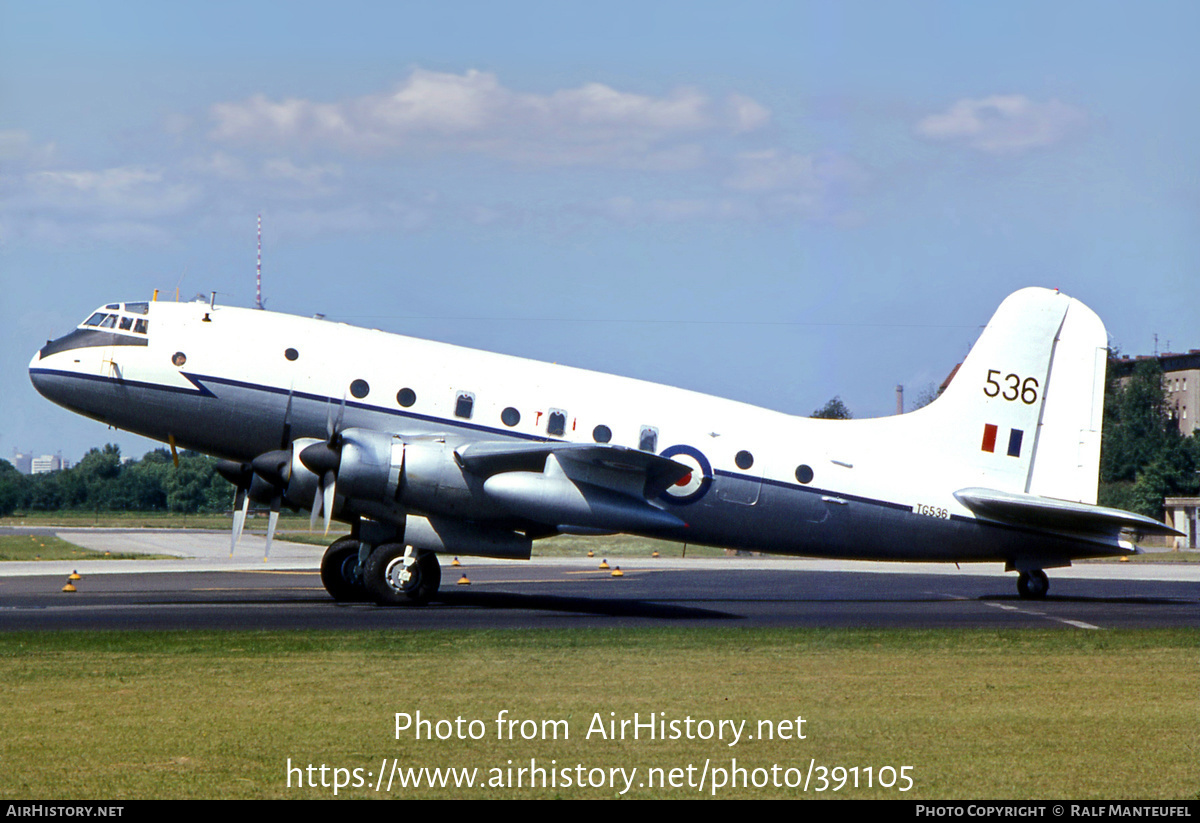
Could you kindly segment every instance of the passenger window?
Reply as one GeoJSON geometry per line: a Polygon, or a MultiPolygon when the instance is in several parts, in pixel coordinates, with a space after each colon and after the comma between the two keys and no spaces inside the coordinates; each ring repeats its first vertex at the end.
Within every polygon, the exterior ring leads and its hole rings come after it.
{"type": "Polygon", "coordinates": [[[455,416],[465,419],[470,419],[473,411],[474,395],[469,392],[458,392],[455,409],[455,416]]]}
{"type": "Polygon", "coordinates": [[[120,318],[120,323],[119,328],[124,331],[128,331],[132,328],[133,322],[132,318],[124,316],[120,318]]]}
{"type": "Polygon", "coordinates": [[[602,424],[596,426],[593,431],[593,439],[598,443],[607,443],[611,441],[612,435],[611,429],[607,426],[602,424]]]}
{"type": "Polygon", "coordinates": [[[138,319],[135,323],[134,330],[136,333],[145,334],[147,333],[148,325],[148,321],[145,319],[138,319]]]}
{"type": "Polygon", "coordinates": [[[638,449],[640,450],[652,453],[657,453],[657,441],[658,431],[655,427],[643,426],[640,431],[638,449]]]}
{"type": "Polygon", "coordinates": [[[563,436],[565,433],[567,414],[564,410],[551,409],[548,417],[547,430],[547,434],[551,436],[563,436]]]}

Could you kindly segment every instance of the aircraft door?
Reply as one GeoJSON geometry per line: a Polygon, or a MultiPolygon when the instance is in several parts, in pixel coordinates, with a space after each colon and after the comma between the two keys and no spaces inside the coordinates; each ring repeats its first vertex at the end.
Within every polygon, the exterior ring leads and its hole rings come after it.
{"type": "Polygon", "coordinates": [[[740,505],[751,506],[757,505],[761,493],[762,475],[761,463],[756,462],[752,453],[746,450],[741,450],[734,457],[737,472],[718,472],[717,495],[720,500],[740,505]]]}

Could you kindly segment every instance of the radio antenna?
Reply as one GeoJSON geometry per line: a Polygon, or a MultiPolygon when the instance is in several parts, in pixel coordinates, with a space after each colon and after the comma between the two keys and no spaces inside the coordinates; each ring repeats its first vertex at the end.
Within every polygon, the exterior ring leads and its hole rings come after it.
{"type": "Polygon", "coordinates": [[[262,311],[263,307],[261,285],[261,244],[262,232],[261,227],[262,223],[261,216],[259,212],[257,220],[257,255],[256,278],[256,308],[262,311]]]}

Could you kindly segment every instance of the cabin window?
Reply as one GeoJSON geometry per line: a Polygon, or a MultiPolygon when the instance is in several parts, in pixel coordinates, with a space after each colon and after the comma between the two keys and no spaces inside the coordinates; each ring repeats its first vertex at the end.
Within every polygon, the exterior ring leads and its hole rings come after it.
{"type": "Polygon", "coordinates": [[[145,319],[137,319],[134,328],[135,333],[146,334],[148,330],[148,321],[145,319]]]}
{"type": "Polygon", "coordinates": [[[469,392],[458,392],[455,407],[455,416],[465,419],[470,419],[473,411],[474,394],[469,392]]]}
{"type": "Polygon", "coordinates": [[[602,424],[595,427],[593,431],[593,439],[598,443],[606,443],[610,442],[612,435],[610,428],[602,424]]]}
{"type": "Polygon", "coordinates": [[[520,414],[518,410],[512,407],[506,407],[501,414],[501,419],[504,424],[510,427],[516,426],[520,421],[520,414]]]}
{"type": "Polygon", "coordinates": [[[639,438],[639,450],[653,453],[657,453],[657,441],[658,431],[655,427],[643,426],[640,431],[639,438]]]}
{"type": "Polygon", "coordinates": [[[810,466],[802,464],[796,470],[795,475],[797,480],[802,484],[808,484],[813,480],[814,474],[812,469],[810,466]]]}
{"type": "Polygon", "coordinates": [[[566,425],[566,412],[561,410],[551,409],[548,416],[547,429],[547,434],[551,436],[564,436],[566,425]]]}
{"type": "Polygon", "coordinates": [[[735,456],[735,463],[738,468],[744,470],[750,469],[754,462],[754,458],[750,452],[745,450],[740,450],[735,456]]]}
{"type": "Polygon", "coordinates": [[[416,393],[410,388],[403,388],[397,392],[397,401],[400,406],[407,408],[415,404],[416,400],[416,393]]]}
{"type": "Polygon", "coordinates": [[[287,348],[285,351],[285,358],[290,361],[294,361],[298,359],[298,351],[294,348],[287,348]]]}
{"type": "Polygon", "coordinates": [[[369,385],[364,379],[355,379],[350,385],[350,391],[353,396],[358,399],[364,398],[368,395],[370,390],[369,385]]]}

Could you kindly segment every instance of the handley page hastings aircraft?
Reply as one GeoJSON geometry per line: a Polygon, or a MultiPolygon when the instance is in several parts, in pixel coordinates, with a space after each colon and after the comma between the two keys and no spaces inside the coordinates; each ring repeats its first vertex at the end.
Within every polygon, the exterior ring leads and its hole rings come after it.
{"type": "Polygon", "coordinates": [[[1040,599],[1049,586],[1043,569],[1070,565],[1073,558],[1129,555],[1136,533],[1175,533],[1150,518],[1096,505],[1107,345],[1105,326],[1086,305],[1055,291],[1029,287],[1004,300],[944,394],[924,409],[894,417],[849,421],[803,418],[661,385],[311,319],[200,302],[119,302],[99,308],[70,334],[45,344],[29,365],[37,391],[64,407],[120,428],[223,458],[219,470],[237,486],[233,539],[236,544],[250,499],[271,507],[267,550],[282,504],[351,524],[351,535],[333,542],[322,560],[322,582],[336,601],[371,600],[383,605],[426,602],[440,586],[439,553],[529,559],[532,540],[557,534],[630,533],[696,544],[788,554],[858,559],[967,562],[1001,561],[1017,573],[1020,596],[1040,599]]]}

